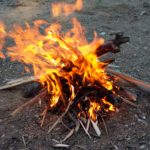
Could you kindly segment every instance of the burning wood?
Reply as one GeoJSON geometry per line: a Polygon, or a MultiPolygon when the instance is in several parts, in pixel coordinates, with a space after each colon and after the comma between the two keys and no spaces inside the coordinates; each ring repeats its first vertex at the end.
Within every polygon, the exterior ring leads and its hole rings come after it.
{"type": "MultiPolygon", "coordinates": [[[[141,88],[149,92],[150,86],[148,83],[144,83],[134,78],[129,77],[123,74],[118,73],[106,67],[114,60],[97,61],[98,58],[109,52],[116,53],[120,51],[120,45],[129,41],[129,37],[124,37],[122,33],[118,33],[114,39],[106,43],[105,44],[104,39],[98,37],[96,33],[94,33],[94,40],[91,42],[87,41],[84,31],[84,28],[76,18],[72,18],[73,28],[63,34],[61,31],[61,25],[56,23],[48,26],[44,29],[44,34],[40,34],[39,28],[44,24],[48,24],[46,21],[40,20],[34,22],[34,26],[32,27],[28,24],[26,24],[25,29],[18,25],[14,27],[13,31],[6,32],[5,27],[1,25],[0,31],[2,43],[5,43],[4,37],[8,37],[14,39],[15,45],[7,48],[7,54],[11,57],[12,61],[17,60],[26,64],[32,64],[34,72],[34,76],[26,77],[9,82],[5,85],[0,87],[0,90],[17,86],[21,84],[34,81],[38,81],[42,85],[39,93],[29,101],[18,108],[12,113],[13,116],[20,112],[27,107],[29,107],[38,102],[39,100],[46,105],[43,112],[43,117],[41,125],[43,125],[47,112],[52,110],[59,111],[60,116],[49,130],[49,134],[59,123],[63,123],[63,118],[67,115],[74,124],[74,128],[66,128],[71,130],[64,139],[65,142],[74,132],[77,132],[80,126],[81,126],[90,139],[91,137],[89,131],[90,125],[92,125],[98,137],[101,133],[97,123],[99,119],[105,114],[109,114],[117,111],[120,104],[119,101],[124,101],[135,106],[133,103],[121,95],[122,90],[128,98],[134,99],[133,95],[128,92],[124,92],[124,89],[116,84],[116,76],[141,88]]],[[[67,9],[69,7],[73,8],[73,11],[80,10],[82,1],[78,0],[74,8],[72,5],[67,5],[67,9]]],[[[60,4],[62,11],[66,14],[66,7],[63,2],[63,6],[60,4]]],[[[61,143],[54,146],[56,147],[67,147],[69,146],[61,143]]],[[[59,15],[58,11],[55,16],[59,15]]],[[[4,57],[0,53],[0,57],[4,57]]],[[[26,71],[30,71],[28,67],[26,71]]]]}

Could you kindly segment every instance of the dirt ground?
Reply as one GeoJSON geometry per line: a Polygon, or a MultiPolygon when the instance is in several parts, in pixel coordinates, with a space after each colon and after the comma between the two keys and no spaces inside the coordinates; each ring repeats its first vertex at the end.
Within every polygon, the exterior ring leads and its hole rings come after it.
{"type": "MultiPolygon", "coordinates": [[[[150,82],[150,4],[149,0],[109,0],[93,1],[87,0],[85,8],[80,12],[74,14],[87,29],[87,33],[89,40],[92,39],[93,30],[95,30],[103,37],[107,40],[111,38],[110,33],[121,31],[131,38],[130,42],[124,45],[120,53],[112,57],[116,58],[115,64],[120,66],[120,71],[127,73],[133,76],[148,82],[150,82]]],[[[80,149],[95,150],[140,150],[138,149],[146,150],[150,150],[150,101],[150,93],[144,93],[140,91],[134,91],[138,96],[137,100],[138,108],[135,108],[126,104],[122,104],[119,112],[112,115],[110,119],[106,121],[109,136],[107,137],[103,123],[100,123],[102,134],[101,138],[97,138],[93,136],[90,140],[82,130],[68,140],[66,143],[70,145],[69,149],[74,150],[80,149]]],[[[39,106],[36,106],[31,109],[25,111],[14,118],[9,115],[16,108],[27,100],[23,99],[21,95],[21,87],[19,87],[14,89],[5,91],[0,91],[0,150],[53,150],[52,143],[53,145],[53,138],[58,140],[62,138],[66,132],[60,125],[51,134],[47,134],[48,128],[55,120],[56,116],[50,114],[46,124],[41,128],[39,124],[40,118],[39,119],[40,110],[39,106]]],[[[65,28],[69,27],[68,22],[73,15],[67,18],[53,18],[49,15],[50,9],[50,3],[53,0],[35,0],[31,1],[27,0],[0,0],[0,20],[5,22],[9,28],[16,22],[21,24],[26,21],[31,23],[34,19],[46,19],[50,22],[61,22],[65,28]]],[[[24,75],[23,70],[23,66],[17,62],[10,62],[8,58],[4,60],[0,60],[0,82],[1,84],[11,79],[20,77],[24,75]]]]}

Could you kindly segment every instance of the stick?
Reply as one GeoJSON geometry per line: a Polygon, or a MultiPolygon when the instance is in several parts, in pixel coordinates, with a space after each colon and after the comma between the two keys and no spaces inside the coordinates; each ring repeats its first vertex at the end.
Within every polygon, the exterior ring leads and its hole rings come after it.
{"type": "Polygon", "coordinates": [[[88,136],[91,140],[91,135],[89,133],[86,129],[81,120],[79,120],[80,123],[85,132],[88,136]]]}
{"type": "Polygon", "coordinates": [[[72,101],[70,100],[67,107],[65,111],[56,121],[52,126],[52,127],[49,128],[48,133],[49,133],[54,129],[57,124],[61,122],[62,118],[66,115],[69,110],[70,107],[72,103],[72,101]]]}
{"type": "Polygon", "coordinates": [[[118,97],[119,97],[126,103],[131,105],[135,107],[139,107],[137,106],[139,105],[135,104],[127,99],[118,95],[118,97]]]}
{"type": "Polygon", "coordinates": [[[130,76],[126,74],[115,71],[111,69],[106,68],[108,69],[106,69],[107,72],[116,76],[119,77],[132,85],[136,88],[142,90],[142,91],[150,93],[150,83],[146,82],[143,81],[130,76]]]}
{"type": "Polygon", "coordinates": [[[95,121],[91,120],[92,125],[98,137],[99,137],[101,136],[101,132],[97,124],[98,124],[98,121],[94,122],[95,121]]]}
{"type": "Polygon", "coordinates": [[[137,95],[132,93],[129,91],[124,89],[123,93],[124,92],[126,96],[126,98],[128,98],[129,100],[136,101],[137,97],[137,95]]]}
{"type": "Polygon", "coordinates": [[[75,130],[76,129],[71,129],[69,132],[62,141],[63,142],[64,142],[74,134],[75,130]]]}
{"type": "Polygon", "coordinates": [[[29,101],[25,103],[16,109],[10,114],[13,116],[14,116],[22,111],[28,107],[31,107],[32,106],[39,101],[39,98],[45,97],[47,93],[47,90],[44,88],[40,93],[29,101]]]}

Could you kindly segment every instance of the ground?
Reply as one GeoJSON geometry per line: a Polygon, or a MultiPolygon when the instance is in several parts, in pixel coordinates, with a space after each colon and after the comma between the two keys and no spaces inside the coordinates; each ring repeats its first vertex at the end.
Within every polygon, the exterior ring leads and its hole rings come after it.
{"type": "MultiPolygon", "coordinates": [[[[86,28],[88,38],[91,39],[92,37],[93,30],[95,30],[106,39],[111,39],[110,33],[121,31],[131,38],[130,42],[124,45],[120,53],[112,57],[116,58],[115,64],[120,66],[119,70],[150,83],[150,41],[149,43],[150,35],[150,4],[149,0],[117,0],[113,1],[109,0],[93,1],[85,1],[85,7],[83,11],[74,14],[86,28]]],[[[127,104],[122,104],[119,112],[112,115],[106,122],[108,130],[108,135],[107,137],[103,123],[100,123],[100,127],[103,135],[99,139],[93,136],[90,140],[82,130],[68,140],[66,143],[70,145],[71,150],[81,149],[96,150],[102,149],[103,150],[137,150],[141,149],[146,150],[150,149],[150,125],[149,127],[150,119],[149,117],[150,113],[150,103],[149,101],[150,97],[149,93],[145,93],[140,91],[134,91],[138,97],[136,102],[139,106],[137,109],[127,104]]],[[[3,150],[30,150],[28,149],[35,150],[53,150],[52,143],[53,145],[53,139],[60,139],[66,131],[62,129],[61,130],[59,125],[52,134],[47,134],[48,128],[54,121],[57,117],[54,115],[50,115],[46,125],[41,128],[39,124],[39,118],[40,108],[37,106],[23,112],[15,117],[11,117],[10,114],[13,110],[26,101],[26,100],[22,98],[21,87],[5,91],[0,91],[0,149],[3,150]]],[[[66,19],[61,17],[57,18],[53,18],[49,15],[50,11],[50,6],[51,0],[35,0],[31,1],[27,0],[0,0],[0,20],[5,22],[9,28],[10,28],[13,23],[19,23],[21,24],[26,21],[31,23],[34,19],[46,19],[50,22],[59,21],[67,27],[70,17],[66,19]]],[[[0,80],[1,84],[8,80],[22,76],[23,69],[23,65],[16,62],[10,62],[8,58],[7,60],[0,60],[0,80]]]]}

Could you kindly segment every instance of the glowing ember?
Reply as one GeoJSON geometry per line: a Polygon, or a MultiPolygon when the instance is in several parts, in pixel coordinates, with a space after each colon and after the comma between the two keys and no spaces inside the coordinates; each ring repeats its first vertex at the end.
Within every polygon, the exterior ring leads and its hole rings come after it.
{"type": "MultiPolygon", "coordinates": [[[[47,87],[49,98],[48,108],[51,109],[56,107],[60,104],[65,106],[69,101],[73,101],[77,97],[78,93],[82,87],[90,88],[97,86],[99,88],[94,91],[105,92],[100,96],[95,96],[95,94],[85,96],[80,98],[82,102],[78,100],[77,104],[78,108],[78,112],[77,117],[82,112],[85,117],[90,117],[94,121],[96,121],[99,112],[104,111],[115,111],[115,106],[109,101],[110,99],[108,95],[111,94],[114,88],[113,81],[106,73],[104,68],[105,68],[106,63],[98,62],[96,52],[97,48],[104,44],[104,39],[97,37],[97,33],[94,33],[94,39],[92,42],[88,42],[84,33],[85,29],[76,18],[72,18],[72,28],[64,34],[61,31],[61,25],[56,23],[52,24],[45,28],[45,33],[43,34],[40,33],[39,28],[44,24],[48,25],[48,21],[40,20],[35,21],[31,27],[27,22],[24,28],[18,25],[14,25],[13,30],[6,33],[4,25],[0,23],[0,44],[2,49],[4,43],[5,37],[9,37],[13,39],[16,45],[7,48],[8,52],[7,53],[11,58],[12,61],[16,60],[22,62],[26,64],[32,64],[35,76],[40,76],[40,81],[42,85],[47,87]],[[88,97],[88,100],[84,102],[84,97],[88,97]],[[103,107],[107,104],[107,108],[103,107]]],[[[79,11],[82,7],[82,0],[77,0],[75,4],[70,4],[58,3],[52,4],[52,11],[54,16],[58,16],[63,12],[66,16],[74,11],[79,11]]],[[[0,57],[4,58],[3,53],[0,53],[0,57]]]]}

